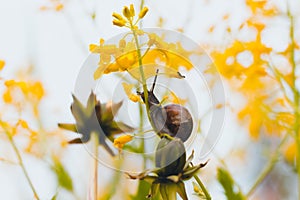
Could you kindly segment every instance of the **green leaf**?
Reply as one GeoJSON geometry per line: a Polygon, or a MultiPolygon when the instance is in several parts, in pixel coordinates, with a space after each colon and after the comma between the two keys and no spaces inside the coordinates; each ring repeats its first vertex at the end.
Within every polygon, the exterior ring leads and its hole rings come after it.
{"type": "Polygon", "coordinates": [[[131,200],[135,200],[146,199],[146,197],[149,193],[151,185],[152,184],[150,184],[147,182],[143,180],[140,180],[139,183],[138,187],[137,192],[135,195],[131,195],[130,198],[131,200]]]}
{"type": "Polygon", "coordinates": [[[73,183],[71,178],[69,174],[64,167],[61,162],[57,157],[53,157],[53,163],[52,170],[55,172],[59,186],[60,186],[65,189],[69,191],[73,191],[73,183]]]}
{"type": "Polygon", "coordinates": [[[242,193],[239,189],[235,189],[237,188],[236,184],[235,184],[233,179],[230,174],[226,169],[218,168],[218,171],[217,176],[218,180],[224,189],[225,193],[226,196],[228,200],[244,200],[246,199],[242,193]]]}
{"type": "Polygon", "coordinates": [[[50,199],[52,200],[56,200],[57,198],[58,193],[57,193],[50,199]]]}

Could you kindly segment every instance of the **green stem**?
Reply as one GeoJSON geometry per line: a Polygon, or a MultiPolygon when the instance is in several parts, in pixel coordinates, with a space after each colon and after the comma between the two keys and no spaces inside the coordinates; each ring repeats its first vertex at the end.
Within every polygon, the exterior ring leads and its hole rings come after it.
{"type": "Polygon", "coordinates": [[[250,197],[261,183],[271,171],[272,171],[276,164],[278,160],[280,154],[280,150],[281,148],[285,143],[289,137],[289,135],[287,132],[284,137],[281,141],[277,148],[276,147],[276,151],[269,161],[267,165],[264,169],[260,174],[250,189],[246,195],[248,197],[250,197]]]}
{"type": "Polygon", "coordinates": [[[143,68],[142,57],[139,43],[137,34],[133,25],[131,21],[130,23],[130,27],[132,31],[134,38],[136,46],[138,57],[139,69],[142,81],[143,89],[145,100],[146,110],[149,121],[152,127],[154,128],[156,126],[154,126],[150,116],[150,110],[148,100],[148,91],[146,83],[146,80],[143,68]]]}
{"type": "MultiPolygon", "coordinates": [[[[144,122],[143,108],[141,103],[139,103],[139,116],[140,120],[139,127],[139,134],[143,133],[143,127],[144,125],[143,120],[144,122]]],[[[143,153],[145,149],[145,141],[144,137],[143,137],[141,142],[139,151],[143,153]]],[[[143,157],[143,169],[147,168],[146,167],[146,161],[147,161],[145,157],[143,157]]]]}
{"type": "Polygon", "coordinates": [[[14,141],[12,136],[11,135],[8,131],[5,131],[6,134],[17,156],[18,161],[20,166],[21,167],[23,172],[30,187],[36,199],[38,200],[40,199],[32,182],[26,169],[24,165],[23,160],[21,156],[20,152],[17,147],[14,141]]]}
{"type": "Polygon", "coordinates": [[[209,193],[204,185],[200,179],[197,175],[194,175],[194,177],[196,181],[202,190],[207,200],[211,200],[211,197],[209,193]]]}
{"type": "Polygon", "coordinates": [[[94,155],[93,160],[94,164],[93,162],[93,192],[94,200],[97,200],[98,194],[97,195],[98,191],[98,153],[99,141],[97,133],[92,133],[93,150],[94,155]]]}
{"type": "Polygon", "coordinates": [[[140,9],[141,11],[143,9],[144,5],[145,1],[144,3],[144,0],[141,0],[140,9]]]}
{"type": "Polygon", "coordinates": [[[296,160],[297,175],[298,181],[298,199],[300,200],[300,144],[299,131],[300,127],[299,104],[299,93],[296,87],[296,83],[297,77],[296,72],[295,53],[294,51],[295,47],[294,28],[294,19],[292,15],[288,9],[288,16],[290,20],[290,37],[291,41],[290,54],[290,60],[292,65],[293,83],[293,90],[295,109],[294,108],[295,122],[294,127],[296,146],[297,147],[296,160]]]}

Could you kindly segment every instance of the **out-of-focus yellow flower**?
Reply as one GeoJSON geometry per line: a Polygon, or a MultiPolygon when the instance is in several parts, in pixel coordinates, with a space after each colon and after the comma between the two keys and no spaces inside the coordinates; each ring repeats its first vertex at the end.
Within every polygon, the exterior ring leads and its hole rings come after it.
{"type": "Polygon", "coordinates": [[[265,0],[246,0],[246,3],[247,5],[251,10],[253,14],[259,14],[257,13],[267,16],[273,16],[277,11],[276,7],[273,5],[269,6],[265,6],[271,1],[265,0]]]}
{"type": "Polygon", "coordinates": [[[61,3],[60,3],[56,5],[55,8],[56,11],[61,11],[64,7],[65,6],[61,3]]]}
{"type": "Polygon", "coordinates": [[[192,181],[193,185],[193,189],[196,195],[200,196],[201,197],[205,196],[203,193],[202,189],[200,187],[197,183],[193,182],[192,181]]]}
{"type": "Polygon", "coordinates": [[[64,9],[64,5],[62,1],[63,0],[50,0],[49,3],[49,5],[42,6],[41,5],[40,10],[44,11],[48,11],[46,10],[50,11],[53,10],[51,11],[56,11],[58,12],[64,9]]]}
{"type": "Polygon", "coordinates": [[[0,71],[4,68],[5,64],[5,61],[4,60],[0,60],[0,71]]]}
{"type": "Polygon", "coordinates": [[[45,92],[43,86],[41,82],[37,81],[38,82],[34,82],[30,87],[30,92],[39,100],[43,99],[42,98],[45,94],[45,92]]]}
{"type": "Polygon", "coordinates": [[[22,128],[27,129],[29,128],[28,123],[24,120],[20,119],[18,123],[20,124],[22,128]]]}
{"type": "Polygon", "coordinates": [[[11,103],[12,102],[12,98],[11,93],[8,89],[5,93],[4,91],[3,98],[4,102],[7,103],[11,103]]]}
{"type": "Polygon", "coordinates": [[[5,85],[7,88],[7,90],[5,94],[3,94],[7,96],[5,97],[7,100],[12,97],[10,96],[9,98],[9,95],[14,88],[19,88],[22,92],[23,94],[29,98],[33,98],[39,100],[44,96],[44,89],[42,83],[38,81],[23,81],[7,80],[6,82],[5,80],[5,85]]]}
{"type": "Polygon", "coordinates": [[[296,160],[296,152],[297,150],[296,143],[291,143],[286,149],[284,153],[284,156],[287,162],[290,164],[294,165],[296,160]]]}
{"type": "Polygon", "coordinates": [[[122,85],[125,92],[129,99],[134,102],[137,102],[141,100],[139,95],[135,94],[134,94],[131,92],[134,87],[134,85],[133,84],[129,84],[125,82],[123,82],[122,85]]]}
{"type": "Polygon", "coordinates": [[[32,131],[31,129],[29,137],[29,141],[25,149],[25,152],[29,153],[33,152],[32,151],[33,146],[37,143],[38,137],[38,133],[36,131],[32,131]]]}
{"type": "Polygon", "coordinates": [[[119,137],[114,140],[114,146],[119,149],[122,149],[126,143],[130,142],[133,138],[133,136],[131,135],[123,135],[119,137]]]}
{"type": "Polygon", "coordinates": [[[171,92],[171,98],[172,96],[171,101],[172,102],[176,104],[185,105],[187,101],[187,99],[183,99],[178,97],[174,92],[171,92]]]}

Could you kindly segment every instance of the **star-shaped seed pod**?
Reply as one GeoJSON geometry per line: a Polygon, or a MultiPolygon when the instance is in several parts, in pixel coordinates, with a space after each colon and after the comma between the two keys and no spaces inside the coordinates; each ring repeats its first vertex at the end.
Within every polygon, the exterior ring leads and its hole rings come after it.
{"type": "Polygon", "coordinates": [[[59,127],[70,131],[76,132],[82,135],[82,137],[73,139],[74,140],[69,141],[69,144],[80,144],[85,143],[89,141],[92,133],[96,133],[99,140],[99,144],[103,146],[113,157],[114,153],[111,149],[106,142],[106,138],[112,141],[114,140],[113,135],[125,132],[131,132],[135,129],[121,122],[114,121],[114,116],[120,108],[123,102],[115,103],[110,102],[105,104],[101,104],[97,99],[95,94],[92,91],[87,101],[87,105],[85,106],[72,94],[73,102],[71,106],[71,112],[74,117],[76,122],[75,124],[63,123],[58,124],[59,127]]]}
{"type": "Polygon", "coordinates": [[[147,170],[137,175],[127,174],[131,179],[135,179],[144,180],[150,183],[151,187],[150,192],[147,198],[152,198],[159,194],[161,195],[162,199],[167,200],[176,200],[176,193],[178,193],[183,200],[188,200],[185,188],[184,181],[190,179],[197,173],[199,169],[204,167],[208,162],[194,166],[191,161],[192,161],[194,152],[193,152],[186,161],[186,156],[185,149],[183,143],[180,139],[176,138],[172,138],[169,136],[165,136],[160,141],[156,150],[156,155],[155,159],[157,168],[153,170],[147,170]]]}

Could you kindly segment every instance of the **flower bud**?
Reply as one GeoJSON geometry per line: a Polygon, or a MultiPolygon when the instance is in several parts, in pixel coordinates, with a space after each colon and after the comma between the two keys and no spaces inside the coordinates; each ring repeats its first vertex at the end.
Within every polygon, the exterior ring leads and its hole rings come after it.
{"type": "Polygon", "coordinates": [[[122,21],[125,19],[119,14],[114,12],[112,15],[112,16],[118,20],[122,21]]]}
{"type": "Polygon", "coordinates": [[[115,20],[113,20],[113,25],[115,25],[121,27],[125,26],[125,21],[115,20]]]}
{"type": "Polygon", "coordinates": [[[123,148],[124,145],[129,142],[133,139],[133,136],[131,135],[123,135],[119,137],[114,140],[114,146],[120,149],[123,148]]]}
{"type": "Polygon", "coordinates": [[[134,17],[135,15],[135,10],[133,4],[131,4],[130,7],[130,11],[131,17],[134,17]]]}
{"type": "Polygon", "coordinates": [[[148,12],[148,8],[146,7],[145,7],[140,11],[139,16],[140,19],[144,17],[147,13],[148,12]]]}
{"type": "Polygon", "coordinates": [[[172,139],[167,138],[163,137],[159,143],[156,150],[155,160],[156,164],[156,167],[160,168],[158,172],[159,176],[166,177],[172,175],[177,175],[181,172],[183,171],[184,166],[186,162],[186,157],[185,148],[182,141],[181,140],[176,138],[172,139]]]}
{"type": "Polygon", "coordinates": [[[129,8],[126,6],[124,6],[123,10],[123,14],[126,18],[130,18],[131,16],[131,14],[129,8]]]}

